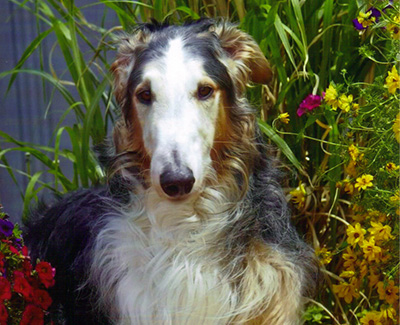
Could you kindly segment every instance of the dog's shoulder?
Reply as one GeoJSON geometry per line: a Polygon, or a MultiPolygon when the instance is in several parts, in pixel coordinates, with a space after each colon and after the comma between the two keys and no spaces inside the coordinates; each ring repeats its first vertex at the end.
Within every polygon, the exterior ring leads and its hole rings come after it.
{"type": "Polygon", "coordinates": [[[98,187],[100,188],[81,189],[57,198],[49,204],[41,203],[33,210],[24,228],[24,236],[27,246],[31,248],[31,256],[34,258],[53,258],[52,253],[57,254],[54,258],[65,260],[73,257],[68,254],[61,254],[58,252],[66,252],[66,247],[71,254],[75,255],[82,251],[93,238],[96,226],[99,222],[101,218],[112,210],[112,207],[115,203],[107,187],[98,187]]]}
{"type": "Polygon", "coordinates": [[[34,263],[39,259],[49,262],[56,269],[55,286],[50,289],[53,301],[52,312],[56,317],[65,318],[66,324],[107,324],[108,321],[103,314],[104,322],[99,319],[100,313],[87,307],[92,305],[91,301],[95,294],[91,287],[84,286],[91,258],[91,248],[103,221],[106,216],[115,213],[118,201],[110,192],[107,186],[87,189],[81,189],[56,198],[49,204],[41,203],[33,210],[24,228],[24,240],[30,251],[30,255],[34,263]]]}

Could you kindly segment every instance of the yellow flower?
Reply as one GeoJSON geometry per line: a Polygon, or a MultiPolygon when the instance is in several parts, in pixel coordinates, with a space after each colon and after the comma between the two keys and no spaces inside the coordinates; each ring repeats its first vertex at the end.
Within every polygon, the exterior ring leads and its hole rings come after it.
{"type": "Polygon", "coordinates": [[[278,117],[278,118],[282,123],[287,124],[288,124],[290,120],[289,117],[289,113],[285,112],[286,113],[281,113],[278,117]]]}
{"type": "Polygon", "coordinates": [[[368,276],[369,284],[370,287],[374,287],[379,281],[380,280],[381,272],[376,268],[371,268],[370,271],[370,275],[368,276]]]}
{"type": "Polygon", "coordinates": [[[345,168],[346,173],[351,176],[354,177],[357,175],[356,166],[356,165],[355,161],[351,160],[350,160],[348,165],[345,168]]]}
{"type": "Polygon", "coordinates": [[[355,252],[349,247],[346,248],[346,253],[344,253],[342,254],[342,258],[345,260],[344,264],[343,264],[346,269],[347,270],[354,271],[355,269],[354,267],[357,260],[357,256],[355,252]]]}
{"type": "Polygon", "coordinates": [[[364,212],[364,208],[361,206],[357,204],[353,204],[352,207],[353,212],[358,213],[362,213],[364,212]]]}
{"type": "Polygon", "coordinates": [[[381,255],[382,251],[381,247],[375,245],[375,241],[374,237],[372,237],[368,240],[364,240],[360,246],[362,247],[364,254],[365,258],[370,262],[374,261],[378,261],[381,255]]]}
{"type": "Polygon", "coordinates": [[[394,94],[398,88],[399,90],[400,88],[400,77],[398,73],[395,64],[392,68],[392,70],[388,72],[388,75],[385,80],[385,87],[388,88],[389,93],[394,94]]]}
{"type": "Polygon", "coordinates": [[[371,18],[372,12],[373,11],[369,11],[366,13],[360,12],[357,18],[358,22],[365,28],[366,28],[372,24],[376,19],[373,15],[371,18]]]}
{"type": "Polygon", "coordinates": [[[315,252],[315,253],[319,258],[322,264],[326,265],[330,263],[332,259],[332,252],[331,252],[325,247],[314,250],[316,251],[315,252]]]}
{"type": "Polygon", "coordinates": [[[391,34],[391,38],[399,40],[400,38],[400,15],[393,17],[393,22],[389,23],[387,27],[388,30],[391,34]]]}
{"type": "Polygon", "coordinates": [[[347,194],[352,195],[354,191],[354,187],[352,183],[351,184],[350,180],[346,179],[344,182],[344,190],[347,194]]]}
{"type": "Polygon", "coordinates": [[[389,249],[383,249],[382,247],[382,255],[380,259],[380,260],[382,263],[386,263],[390,260],[391,260],[393,256],[391,255],[393,254],[391,254],[389,249]]]}
{"type": "Polygon", "coordinates": [[[369,266],[367,262],[368,261],[362,260],[359,266],[360,273],[359,274],[360,278],[362,279],[367,275],[369,268],[369,266]]]}
{"type": "Polygon", "coordinates": [[[376,311],[370,311],[366,313],[365,316],[360,319],[361,324],[364,325],[382,325],[381,318],[381,313],[376,311]]]}
{"type": "Polygon", "coordinates": [[[372,236],[374,236],[377,241],[386,241],[394,238],[391,234],[391,232],[392,228],[388,225],[383,226],[382,223],[378,222],[375,222],[371,221],[371,225],[372,227],[368,229],[372,236]]]}
{"type": "Polygon", "coordinates": [[[359,296],[358,290],[355,284],[356,283],[353,279],[350,283],[344,282],[338,285],[333,285],[333,292],[337,294],[340,298],[344,298],[345,302],[349,304],[350,303],[352,302],[353,298],[358,298],[359,296]]]}
{"type": "Polygon", "coordinates": [[[394,195],[390,197],[390,203],[391,201],[394,205],[398,205],[400,202],[400,191],[398,191],[394,193],[394,195]]]}
{"type": "Polygon", "coordinates": [[[399,290],[398,286],[395,286],[393,280],[391,280],[385,285],[383,281],[378,282],[377,286],[377,290],[379,295],[379,299],[381,300],[385,300],[386,302],[390,304],[394,304],[394,302],[398,301],[399,298],[397,294],[398,294],[399,290]]]}
{"type": "Polygon", "coordinates": [[[383,306],[381,306],[380,309],[381,316],[384,320],[388,321],[389,319],[396,320],[396,314],[397,316],[396,309],[390,306],[387,306],[386,308],[383,306]]]}
{"type": "Polygon", "coordinates": [[[393,125],[392,128],[395,135],[395,137],[398,143],[400,143],[400,113],[398,113],[395,120],[393,125]]]}
{"type": "Polygon", "coordinates": [[[353,144],[351,144],[348,149],[349,154],[352,160],[356,161],[359,155],[359,151],[357,147],[353,144]]]}
{"type": "Polygon", "coordinates": [[[342,94],[339,98],[338,105],[341,110],[345,112],[349,112],[352,105],[353,97],[352,95],[347,96],[344,94],[342,94]]]}
{"type": "Polygon", "coordinates": [[[340,277],[346,278],[350,278],[354,277],[355,273],[355,271],[351,270],[347,270],[349,271],[343,271],[340,275],[340,277]]]}
{"type": "Polygon", "coordinates": [[[389,173],[397,170],[400,169],[400,166],[399,166],[392,162],[390,162],[386,164],[386,169],[389,173]]]}
{"type": "Polygon", "coordinates": [[[327,89],[326,89],[324,98],[325,102],[331,106],[333,110],[336,110],[339,104],[339,100],[337,90],[334,88],[332,84],[331,83],[327,89]]]}
{"type": "Polygon", "coordinates": [[[290,192],[290,193],[292,196],[292,200],[297,204],[299,209],[303,208],[305,204],[306,197],[306,193],[304,185],[301,182],[298,187],[290,192]]]}
{"type": "Polygon", "coordinates": [[[372,187],[373,185],[372,181],[374,177],[373,176],[368,174],[365,174],[360,177],[359,176],[356,180],[355,188],[359,188],[364,190],[368,188],[366,187],[372,187]]]}
{"type": "Polygon", "coordinates": [[[356,223],[354,227],[351,225],[349,225],[346,232],[348,237],[347,240],[348,243],[354,247],[358,244],[362,243],[364,238],[364,234],[366,233],[366,230],[360,227],[362,226],[358,223],[356,223]]]}
{"type": "Polygon", "coordinates": [[[377,211],[378,210],[370,210],[368,213],[369,216],[376,221],[381,222],[385,222],[386,220],[387,215],[385,213],[377,211]]]}

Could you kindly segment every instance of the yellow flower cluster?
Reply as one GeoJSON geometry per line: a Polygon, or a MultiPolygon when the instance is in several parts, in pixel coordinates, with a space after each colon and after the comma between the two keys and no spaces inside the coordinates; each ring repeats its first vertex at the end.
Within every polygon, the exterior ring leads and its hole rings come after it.
{"type": "Polygon", "coordinates": [[[363,325],[378,325],[395,324],[397,314],[395,309],[393,307],[389,307],[385,308],[381,307],[380,311],[369,311],[360,319],[360,323],[363,325]]]}
{"type": "Polygon", "coordinates": [[[359,104],[353,102],[353,95],[349,95],[343,94],[339,95],[336,88],[335,88],[331,83],[327,89],[326,88],[324,99],[326,103],[332,107],[332,109],[336,111],[339,107],[343,112],[347,112],[346,113],[350,111],[350,109],[356,110],[359,108],[359,104]]]}
{"type": "Polygon", "coordinates": [[[353,224],[348,225],[346,231],[346,240],[348,245],[345,250],[341,253],[342,263],[342,268],[339,273],[342,280],[339,284],[335,284],[332,289],[335,294],[349,304],[356,300],[361,296],[361,292],[368,290],[369,296],[376,297],[380,302],[380,311],[376,310],[372,310],[363,313],[363,316],[359,320],[361,324],[393,324],[398,320],[395,308],[399,298],[399,287],[396,285],[395,280],[382,273],[381,269],[385,269],[394,258],[397,252],[393,251],[395,237],[392,234],[392,229],[389,225],[383,223],[387,220],[387,216],[377,211],[368,211],[366,214],[361,207],[357,206],[354,209],[358,215],[362,215],[359,221],[353,224]]]}

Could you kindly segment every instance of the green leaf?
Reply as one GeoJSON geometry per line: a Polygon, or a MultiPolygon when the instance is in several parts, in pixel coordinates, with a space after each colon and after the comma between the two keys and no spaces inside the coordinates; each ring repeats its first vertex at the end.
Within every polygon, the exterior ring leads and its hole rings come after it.
{"type": "Polygon", "coordinates": [[[60,91],[66,101],[71,105],[75,103],[76,101],[67,89],[67,88],[62,85],[61,81],[55,78],[48,73],[43,71],[31,69],[22,69],[16,70],[12,69],[14,70],[7,71],[0,73],[0,78],[4,78],[6,76],[10,74],[19,73],[27,73],[39,76],[50,82],[56,89],[60,91]]]}
{"type": "Polygon", "coordinates": [[[35,173],[30,180],[26,188],[23,204],[23,213],[22,220],[24,224],[28,221],[29,211],[31,205],[31,201],[37,194],[42,188],[35,190],[35,186],[43,172],[44,171],[40,171],[35,173]]]}
{"type": "Polygon", "coordinates": [[[270,139],[274,142],[281,151],[287,158],[298,170],[301,174],[306,175],[307,175],[301,164],[296,157],[285,141],[279,136],[273,128],[261,120],[259,118],[258,123],[260,128],[263,133],[270,139]]]}
{"type": "Polygon", "coordinates": [[[168,16],[172,15],[174,12],[179,11],[183,12],[187,14],[193,19],[199,19],[200,17],[199,15],[190,8],[185,6],[180,6],[176,8],[171,10],[167,15],[168,16]]]}
{"type": "Polygon", "coordinates": [[[321,87],[325,87],[329,76],[329,71],[328,66],[330,62],[332,46],[332,41],[333,33],[332,28],[328,28],[331,24],[332,20],[333,6],[333,0],[324,1],[323,25],[325,31],[322,38],[322,58],[319,77],[320,76],[321,87]]]}
{"type": "MultiPolygon", "coordinates": [[[[40,44],[53,30],[54,29],[50,28],[37,36],[25,50],[15,67],[10,71],[18,71],[26,61],[40,44]]],[[[10,79],[6,92],[7,95],[18,73],[16,72],[14,73],[13,73],[10,79]]]]}
{"type": "Polygon", "coordinates": [[[292,51],[290,43],[285,31],[284,25],[281,20],[278,14],[275,17],[274,25],[281,41],[288,56],[290,61],[296,71],[297,67],[292,51]]]}

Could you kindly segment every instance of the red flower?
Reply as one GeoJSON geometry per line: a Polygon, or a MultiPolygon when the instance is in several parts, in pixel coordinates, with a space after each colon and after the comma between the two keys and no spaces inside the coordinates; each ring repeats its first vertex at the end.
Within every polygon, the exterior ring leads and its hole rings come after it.
{"type": "Polygon", "coordinates": [[[47,310],[50,306],[52,304],[52,300],[50,296],[47,291],[39,289],[38,290],[34,290],[34,303],[42,308],[42,309],[47,310]]]}
{"type": "Polygon", "coordinates": [[[28,250],[27,246],[23,246],[21,252],[21,253],[24,257],[28,257],[28,250]]]}
{"type": "Polygon", "coordinates": [[[5,255],[4,254],[0,252],[0,272],[3,271],[5,259],[5,255]]]}
{"type": "Polygon", "coordinates": [[[32,270],[32,266],[29,260],[24,260],[22,263],[22,269],[24,274],[29,277],[31,274],[32,270]]]}
{"type": "Polygon", "coordinates": [[[44,314],[42,310],[38,307],[34,305],[30,304],[28,305],[27,305],[21,319],[20,325],[43,325],[44,323],[44,314]]]}
{"type": "Polygon", "coordinates": [[[46,288],[48,288],[54,285],[55,281],[54,280],[55,273],[55,269],[51,267],[50,263],[46,262],[41,262],[37,264],[35,269],[37,272],[40,280],[46,288]]]}
{"type": "Polygon", "coordinates": [[[9,248],[10,250],[13,254],[20,255],[20,253],[15,247],[10,245],[9,248]]]}
{"type": "Polygon", "coordinates": [[[9,300],[11,297],[11,285],[9,282],[6,278],[1,277],[0,280],[0,301],[9,300]]]}
{"type": "Polygon", "coordinates": [[[0,305],[0,324],[7,324],[8,314],[7,310],[4,304],[2,302],[0,305]]]}
{"type": "Polygon", "coordinates": [[[15,273],[14,271],[14,291],[23,295],[26,299],[26,300],[31,301],[33,300],[33,289],[29,283],[24,277],[22,272],[20,272],[16,271],[15,273]]]}

